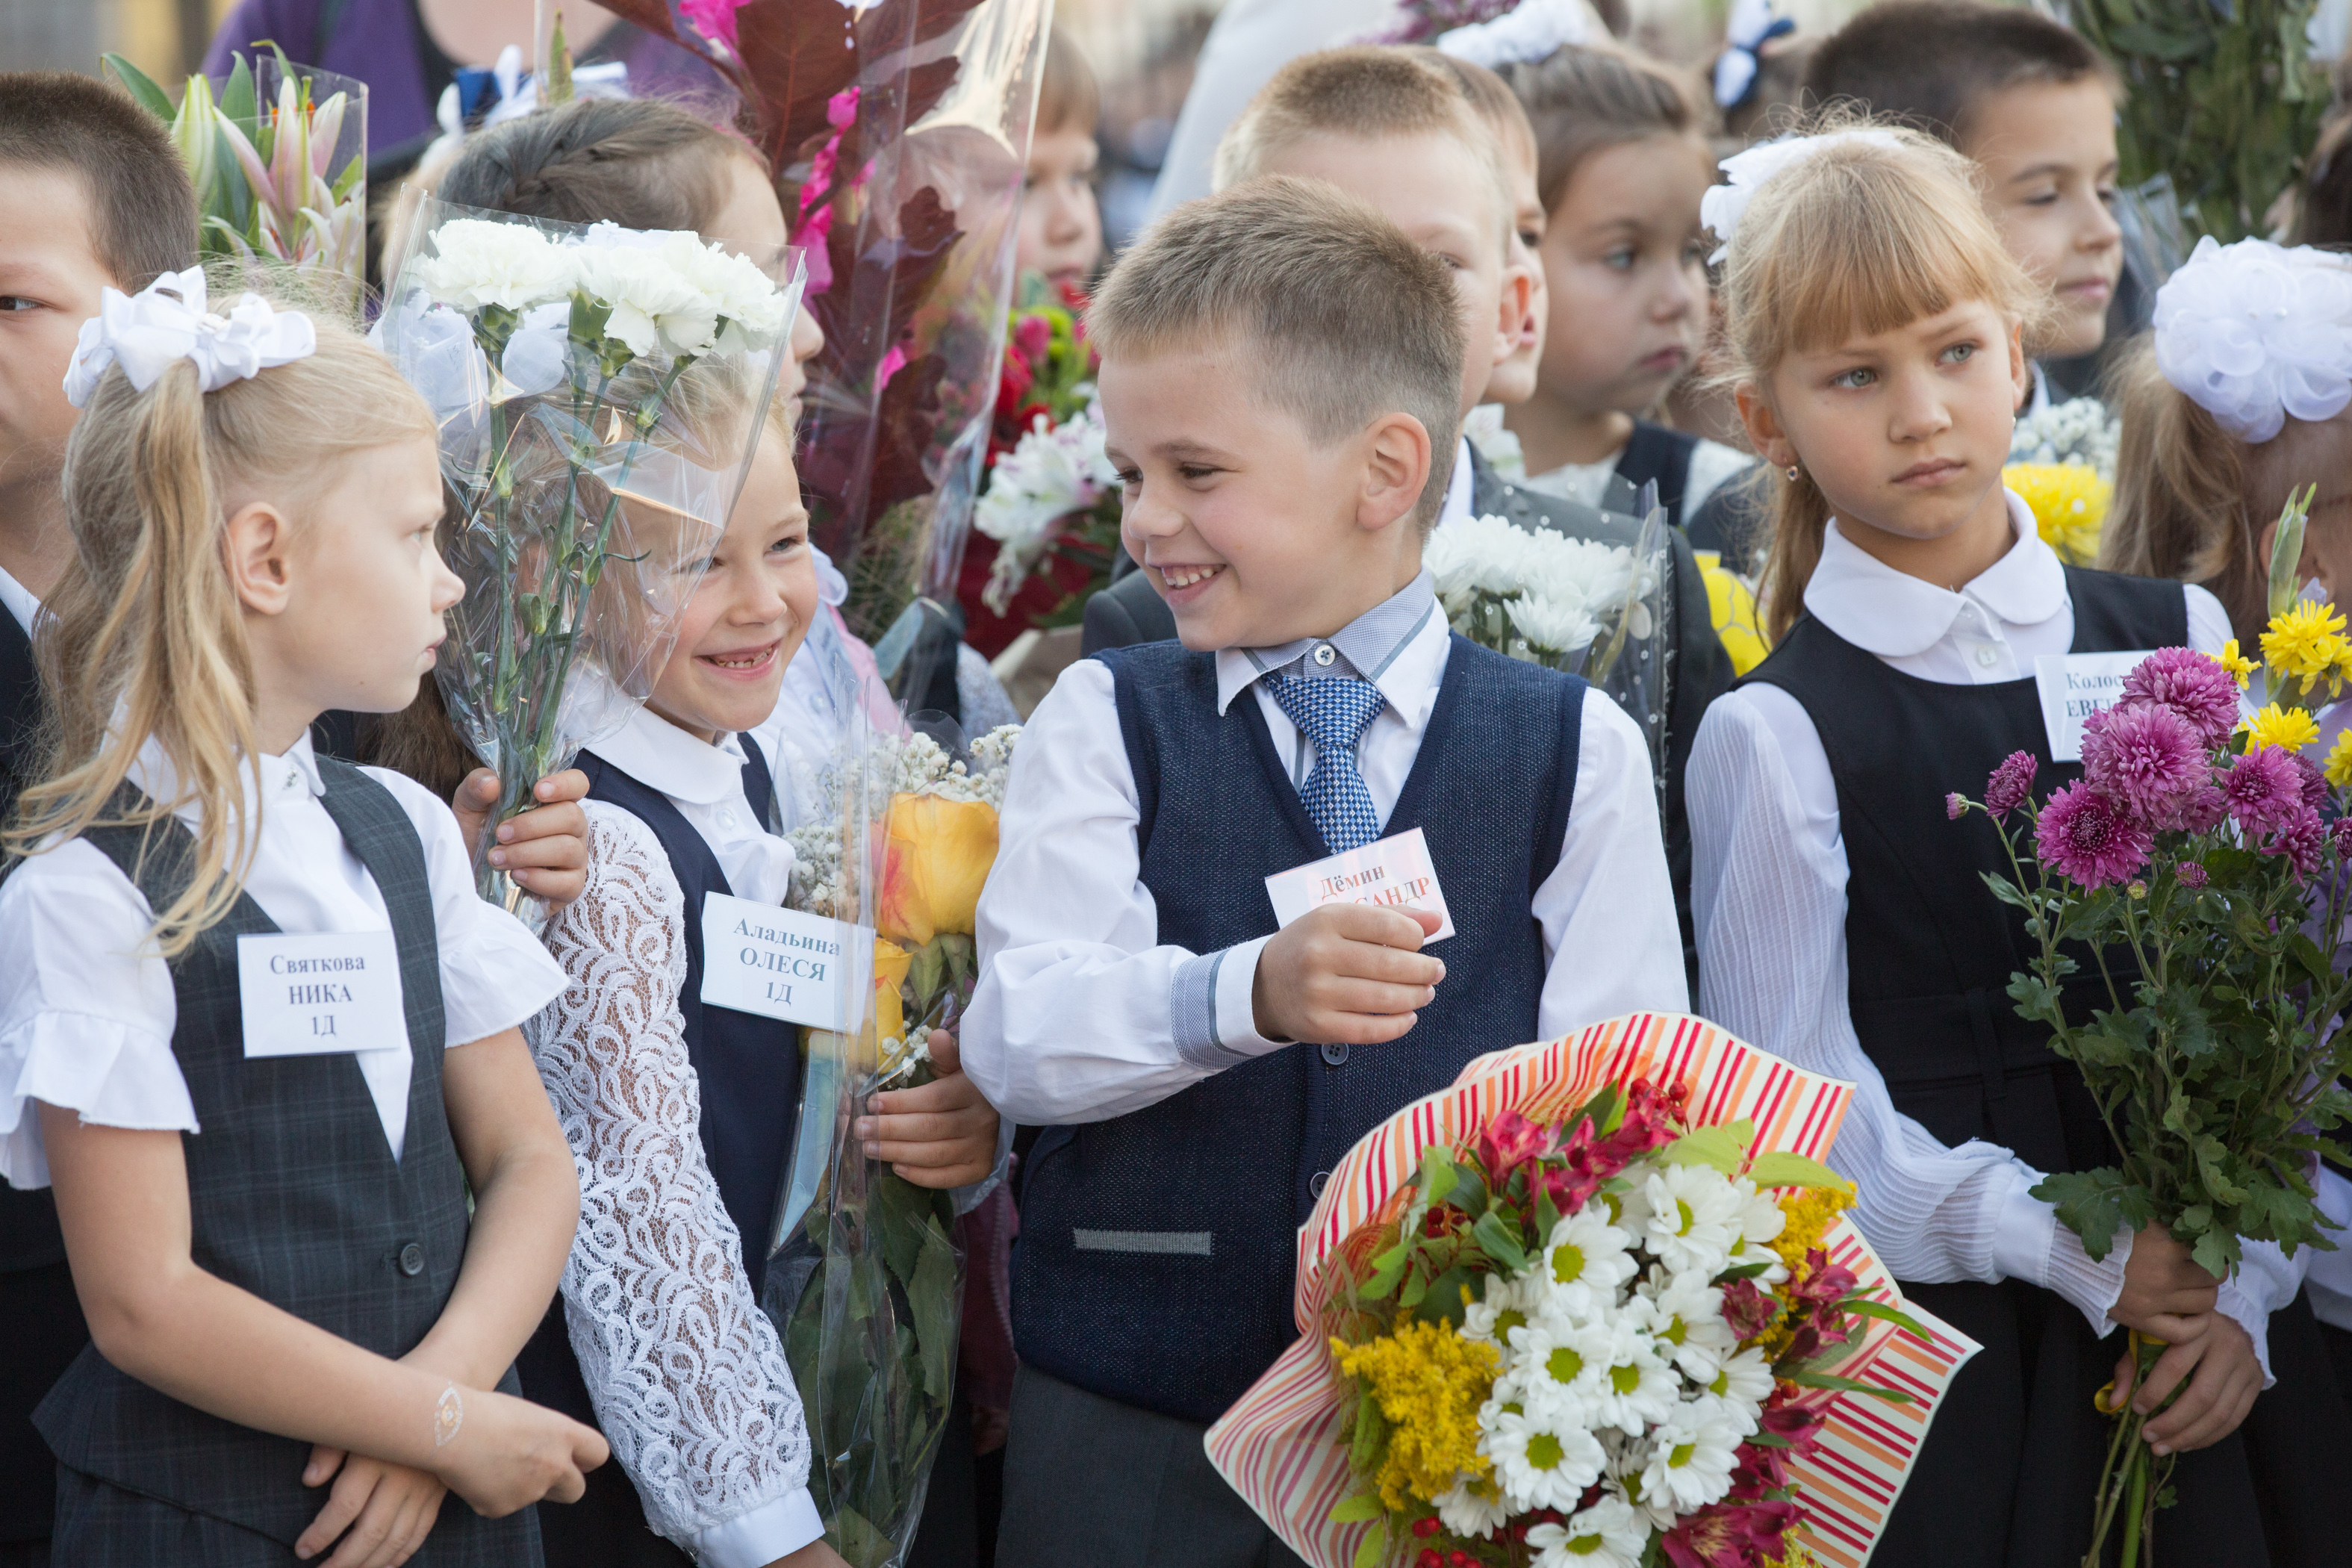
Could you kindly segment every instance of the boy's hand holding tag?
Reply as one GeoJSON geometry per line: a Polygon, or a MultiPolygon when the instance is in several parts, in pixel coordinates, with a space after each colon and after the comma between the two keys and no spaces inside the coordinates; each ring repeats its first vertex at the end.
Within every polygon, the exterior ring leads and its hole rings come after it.
{"type": "Polygon", "coordinates": [[[1349,1045],[1387,1043],[1408,1033],[1445,973],[1444,963],[1419,951],[1424,944],[1454,934],[1422,831],[1416,829],[1265,879],[1281,929],[1261,952],[1252,989],[1255,1026],[1266,1038],[1349,1045]]]}

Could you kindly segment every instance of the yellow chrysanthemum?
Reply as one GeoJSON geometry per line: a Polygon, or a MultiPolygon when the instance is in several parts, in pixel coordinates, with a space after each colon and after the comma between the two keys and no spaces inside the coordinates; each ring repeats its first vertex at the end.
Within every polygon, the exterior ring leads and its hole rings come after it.
{"type": "Polygon", "coordinates": [[[2313,600],[2302,600],[2273,618],[2260,639],[2265,662],[2283,676],[2310,684],[2336,668],[2346,650],[2346,618],[2328,605],[2313,600]]]}
{"type": "Polygon", "coordinates": [[[2265,746],[2273,746],[2291,752],[2298,752],[2316,740],[2319,732],[2318,726],[2310,713],[2300,708],[2283,708],[2276,702],[2264,707],[2250,720],[2242,721],[2240,728],[2250,735],[2249,750],[2265,746]]]}
{"type": "Polygon", "coordinates": [[[1383,1465],[1375,1481],[1385,1507],[1393,1512],[1406,1510],[1409,1497],[1425,1505],[1465,1476],[1482,1477],[1490,1471],[1490,1461],[1479,1452],[1478,1410],[1490,1394],[1499,1361],[1493,1346],[1464,1338],[1448,1324],[1414,1319],[1401,1324],[1394,1333],[1350,1348],[1335,1340],[1329,1342],[1342,1374],[1362,1379],[1391,1429],[1383,1465]]]}
{"type": "Polygon", "coordinates": [[[1754,595],[1738,576],[1721,566],[1719,552],[1694,552],[1708,593],[1712,625],[1728,655],[1736,676],[1743,676],[1763,661],[1772,646],[1764,632],[1754,595]]]}
{"type": "Polygon", "coordinates": [[[2085,567],[2095,563],[2104,521],[2113,495],[2113,486],[2092,468],[2080,464],[2017,464],[2003,468],[2003,482],[2024,500],[2034,516],[2041,538],[2068,563],[2085,567]]]}
{"type": "Polygon", "coordinates": [[[2242,654],[2237,639],[2232,638],[2226,641],[2220,656],[2210,656],[2233,677],[2242,690],[2248,688],[2252,675],[2257,667],[2242,654]]]}
{"type": "Polygon", "coordinates": [[[2352,729],[2339,734],[2326,761],[2324,771],[2327,782],[2334,786],[2342,787],[2352,784],[2352,729]]]}

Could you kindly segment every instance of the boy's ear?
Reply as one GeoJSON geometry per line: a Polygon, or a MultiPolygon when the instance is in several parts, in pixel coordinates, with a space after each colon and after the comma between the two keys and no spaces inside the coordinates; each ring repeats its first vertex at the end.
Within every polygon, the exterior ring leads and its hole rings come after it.
{"type": "Polygon", "coordinates": [[[291,525],[272,504],[257,500],[246,505],[229,518],[224,535],[223,551],[232,586],[246,610],[271,616],[284,612],[291,599],[291,525]]]}
{"type": "Polygon", "coordinates": [[[1432,472],[1433,447],[1428,432],[1417,418],[1400,411],[1378,417],[1362,436],[1365,462],[1357,513],[1357,527],[1374,533],[1412,514],[1425,489],[1432,472]]]}
{"type": "Polygon", "coordinates": [[[1753,449],[1771,466],[1784,469],[1796,462],[1795,451],[1761,387],[1751,382],[1740,382],[1734,390],[1735,403],[1753,449]]]}
{"type": "Polygon", "coordinates": [[[1533,304],[1534,279],[1528,264],[1507,264],[1502,272],[1493,363],[1497,367],[1513,355],[1519,346],[1521,330],[1529,318],[1533,304]]]}

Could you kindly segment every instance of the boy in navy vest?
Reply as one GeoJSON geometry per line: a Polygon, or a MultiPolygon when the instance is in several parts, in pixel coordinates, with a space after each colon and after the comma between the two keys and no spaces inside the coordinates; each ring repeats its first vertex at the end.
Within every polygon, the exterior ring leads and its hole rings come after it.
{"type": "Polygon", "coordinates": [[[1576,679],[1492,654],[1452,635],[1420,559],[1457,437],[1465,331],[1449,268],[1371,207],[1318,180],[1258,179],[1170,213],[1115,268],[1090,310],[1111,459],[1124,481],[1126,546],[1165,594],[1181,637],[1080,660],[1038,708],[1016,757],[978,929],[984,972],[963,1032],[965,1068],[1007,1117],[1045,1127],[1026,1164],[1013,1305],[1020,1356],[998,1561],[1005,1568],[1080,1562],[1251,1565],[1296,1562],[1207,1464],[1201,1436],[1291,1342],[1295,1237],[1340,1157],[1370,1128],[1488,1051],[1636,1009],[1684,1009],[1686,993],[1646,747],[1631,719],[1576,679]],[[1454,934],[1423,952],[1438,921],[1370,904],[1330,902],[1278,929],[1265,879],[1416,827],[1423,833],[1454,934]]]}

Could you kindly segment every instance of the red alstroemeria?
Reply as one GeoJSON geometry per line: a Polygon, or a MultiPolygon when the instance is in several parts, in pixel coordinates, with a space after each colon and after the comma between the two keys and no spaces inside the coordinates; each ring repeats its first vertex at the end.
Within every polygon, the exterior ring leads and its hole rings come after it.
{"type": "Polygon", "coordinates": [[[1796,1403],[1787,1387],[1777,1388],[1759,1416],[1764,1431],[1786,1440],[1791,1446],[1787,1452],[1799,1455],[1808,1452],[1813,1447],[1826,1421],[1824,1412],[1813,1406],[1796,1403]]]}
{"type": "Polygon", "coordinates": [[[1778,1299],[1748,1279],[1738,1279],[1726,1284],[1722,1289],[1721,1314],[1738,1340],[1744,1342],[1762,1333],[1780,1314],[1781,1304],[1778,1299]]]}
{"type": "Polygon", "coordinates": [[[1662,1092],[1644,1079],[1627,1087],[1623,1118],[1619,1127],[1598,1144],[1595,1154],[1609,1166],[1611,1175],[1635,1157],[1680,1138],[1684,1111],[1687,1101],[1688,1087],[1679,1083],[1662,1092]]]}
{"type": "Polygon", "coordinates": [[[1768,1493],[1789,1486],[1787,1464],[1791,1453],[1787,1449],[1749,1444],[1744,1444],[1736,1451],[1731,1489],[1727,1495],[1732,1501],[1759,1500],[1768,1493]]]}
{"type": "Polygon", "coordinates": [[[1676,1568],[1756,1568],[1780,1556],[1784,1533],[1799,1516],[1797,1505],[1785,1501],[1763,1500],[1713,1504],[1685,1519],[1660,1541],[1666,1558],[1676,1568]]]}
{"type": "Polygon", "coordinates": [[[1789,1305],[1801,1319],[1787,1354],[1800,1361],[1809,1361],[1829,1345],[1845,1342],[1851,1337],[1847,1321],[1839,1304],[1853,1289],[1857,1279],[1851,1270],[1831,1262],[1823,1249],[1818,1247],[1809,1250],[1801,1271],[1783,1289],[1789,1305]]]}
{"type": "Polygon", "coordinates": [[[1507,1110],[1478,1137],[1477,1156],[1491,1185],[1498,1190],[1519,1165],[1544,1153],[1549,1145],[1552,1131],[1548,1126],[1532,1121],[1514,1110],[1507,1110]]]}

